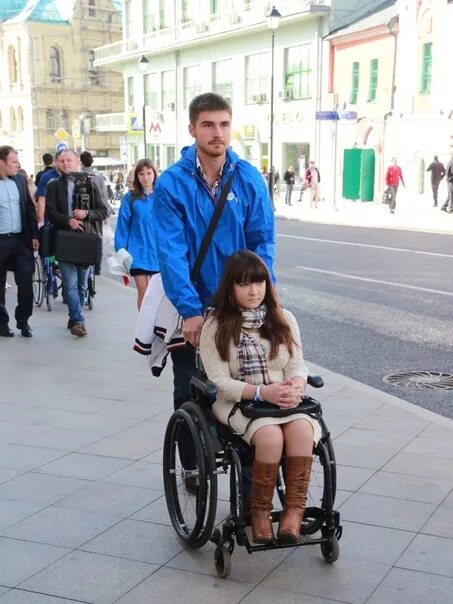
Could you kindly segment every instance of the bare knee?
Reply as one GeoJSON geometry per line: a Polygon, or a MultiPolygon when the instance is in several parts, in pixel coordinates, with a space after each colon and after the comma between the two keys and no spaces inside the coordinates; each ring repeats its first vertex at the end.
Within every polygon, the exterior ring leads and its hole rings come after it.
{"type": "Polygon", "coordinates": [[[283,425],[283,430],[286,453],[289,456],[307,456],[311,455],[313,447],[313,428],[310,422],[304,419],[298,419],[283,425]]]}
{"type": "Polygon", "coordinates": [[[279,425],[269,425],[258,429],[254,434],[251,440],[251,444],[255,446],[255,458],[268,463],[276,463],[281,459],[283,448],[284,439],[282,430],[279,425]]]}

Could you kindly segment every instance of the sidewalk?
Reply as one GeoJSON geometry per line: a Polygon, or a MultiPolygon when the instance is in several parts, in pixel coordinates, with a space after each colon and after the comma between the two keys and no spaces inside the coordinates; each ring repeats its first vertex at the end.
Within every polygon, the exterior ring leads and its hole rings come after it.
{"type": "Polygon", "coordinates": [[[343,200],[339,193],[335,208],[330,198],[318,203],[318,209],[310,208],[310,191],[305,191],[302,202],[298,202],[299,196],[299,191],[293,191],[291,206],[285,204],[285,194],[283,190],[275,199],[276,217],[312,222],[347,226],[388,228],[427,231],[449,234],[453,234],[453,214],[449,214],[440,210],[444,200],[444,196],[440,195],[440,203],[438,207],[433,207],[432,197],[427,192],[424,197],[411,195],[408,191],[400,187],[397,198],[397,204],[395,214],[390,214],[388,206],[379,202],[366,202],[343,200]]]}
{"type": "MultiPolygon", "coordinates": [[[[34,338],[0,338],[0,604],[68,604],[73,603],[118,604],[342,604],[444,604],[452,600],[453,586],[453,422],[337,374],[309,364],[312,371],[322,373],[326,386],[314,395],[323,402],[324,416],[333,435],[338,467],[337,505],[343,526],[339,560],[333,566],[325,563],[317,546],[248,555],[241,546],[234,549],[231,578],[222,581],[215,573],[212,543],[199,550],[185,550],[170,525],[163,494],[161,450],[166,423],[171,412],[171,370],[167,367],[160,379],[152,378],[145,360],[131,350],[136,313],[134,292],[106,278],[99,278],[94,311],[87,311],[88,337],[75,340],[66,329],[66,308],[57,301],[52,312],[37,308],[31,320],[34,338]]],[[[219,522],[226,509],[226,481],[220,484],[219,522]]],[[[16,293],[14,288],[6,293],[10,310],[16,293]]]]}

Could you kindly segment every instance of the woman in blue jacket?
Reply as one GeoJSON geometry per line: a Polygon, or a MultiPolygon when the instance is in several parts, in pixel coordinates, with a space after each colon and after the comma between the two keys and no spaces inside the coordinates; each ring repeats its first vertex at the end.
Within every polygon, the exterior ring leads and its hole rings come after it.
{"type": "Polygon", "coordinates": [[[132,189],[125,194],[121,202],[115,234],[115,250],[126,249],[133,258],[130,273],[134,278],[137,289],[137,304],[139,310],[151,276],[159,271],[156,249],[156,240],[154,230],[152,210],[152,195],[155,182],[157,178],[157,171],[150,159],[142,159],[137,162],[134,171],[132,189]]]}

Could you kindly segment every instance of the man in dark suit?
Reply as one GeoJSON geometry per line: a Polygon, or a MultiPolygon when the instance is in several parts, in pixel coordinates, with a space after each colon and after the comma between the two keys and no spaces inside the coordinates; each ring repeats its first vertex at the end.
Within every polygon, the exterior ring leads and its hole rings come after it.
{"type": "Polygon", "coordinates": [[[18,290],[17,297],[18,302],[15,312],[16,325],[24,337],[32,337],[32,331],[28,323],[33,310],[33,283],[34,261],[33,251],[39,248],[38,231],[35,208],[29,192],[26,180],[22,175],[18,174],[19,164],[17,154],[13,148],[5,145],[0,147],[0,336],[11,337],[15,335],[8,325],[9,318],[5,303],[6,273],[10,265],[13,271],[18,290]]]}
{"type": "MultiPolygon", "coordinates": [[[[75,188],[75,174],[79,169],[79,161],[78,156],[74,151],[66,150],[59,155],[59,169],[62,175],[57,179],[51,180],[47,185],[45,197],[46,205],[46,211],[50,221],[57,230],[66,229],[76,231],[86,231],[102,233],[102,221],[107,218],[107,210],[96,187],[91,187],[88,202],[89,209],[78,209],[74,203],[77,192],[75,188]]],[[[59,261],[64,290],[68,306],[69,317],[67,328],[71,330],[71,334],[79,337],[86,336],[85,320],[82,312],[87,290],[88,267],[77,265],[72,263],[59,261]]]]}

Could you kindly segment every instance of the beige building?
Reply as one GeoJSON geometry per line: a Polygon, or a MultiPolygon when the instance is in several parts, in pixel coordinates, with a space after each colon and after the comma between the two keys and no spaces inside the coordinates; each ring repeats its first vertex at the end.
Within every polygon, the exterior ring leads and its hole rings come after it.
{"type": "Polygon", "coordinates": [[[120,2],[112,0],[18,0],[14,2],[0,3],[0,121],[0,144],[10,144],[18,150],[22,166],[32,174],[41,168],[41,157],[44,152],[55,152],[57,144],[62,143],[79,151],[86,147],[97,157],[119,157],[119,137],[113,133],[99,133],[93,127],[95,114],[120,110],[123,106],[122,77],[114,72],[96,69],[93,48],[121,39],[121,25],[120,2]]]}

